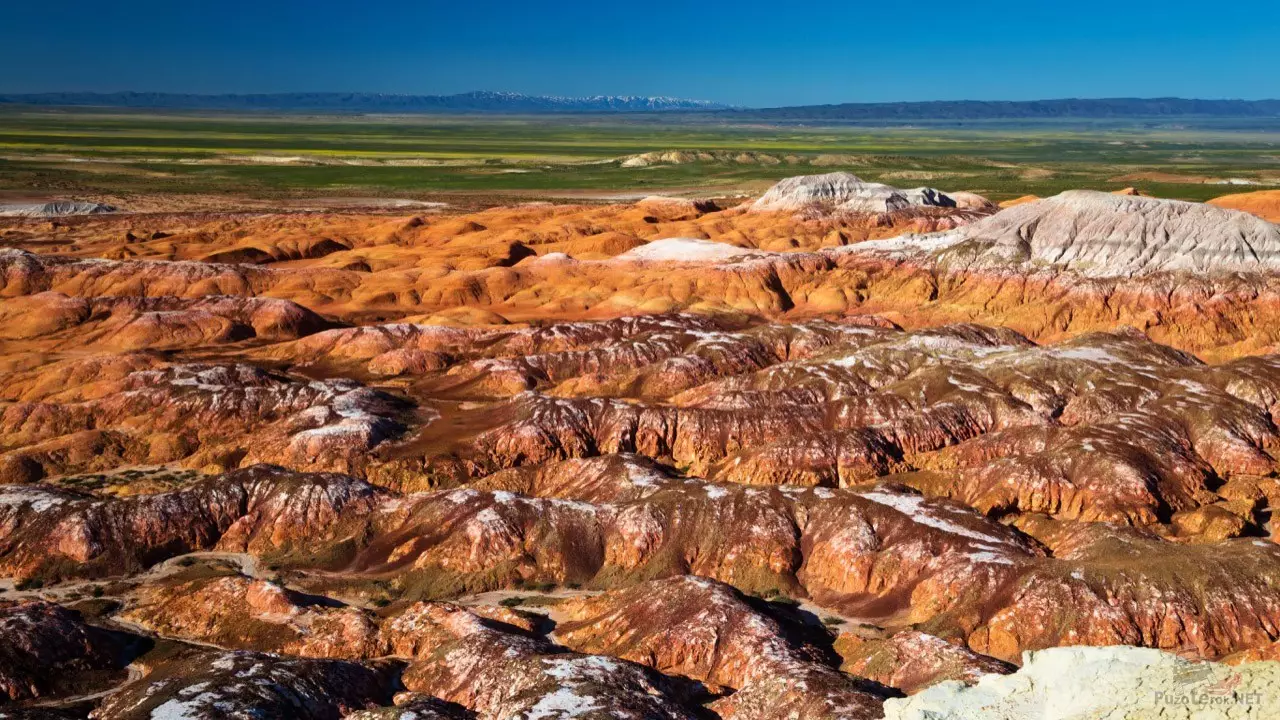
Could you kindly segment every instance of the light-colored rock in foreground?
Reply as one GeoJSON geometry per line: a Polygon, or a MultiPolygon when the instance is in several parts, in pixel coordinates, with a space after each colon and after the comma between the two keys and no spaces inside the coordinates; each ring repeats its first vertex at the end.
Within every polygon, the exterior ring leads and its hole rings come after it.
{"type": "Polygon", "coordinates": [[[1072,189],[1049,199],[1014,206],[964,228],[962,234],[973,243],[967,248],[976,253],[978,266],[996,268],[1012,265],[1052,266],[1072,270],[1091,277],[1124,277],[1164,271],[1218,272],[1269,271],[1280,269],[1280,228],[1251,214],[1198,203],[1072,189]]]}
{"type": "Polygon", "coordinates": [[[1254,663],[1233,667],[1218,663],[1194,663],[1157,650],[1129,647],[1065,647],[1024,654],[1024,666],[1014,675],[987,675],[970,687],[956,681],[943,682],[909,698],[885,700],[886,720],[1092,720],[1096,718],[1155,719],[1280,718],[1280,662],[1254,663]]]}

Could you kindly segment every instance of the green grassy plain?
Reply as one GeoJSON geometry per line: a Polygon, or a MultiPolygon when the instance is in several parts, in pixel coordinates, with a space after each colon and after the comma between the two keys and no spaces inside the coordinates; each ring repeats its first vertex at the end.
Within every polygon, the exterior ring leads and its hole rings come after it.
{"type": "Polygon", "coordinates": [[[215,193],[270,197],[358,194],[428,199],[454,193],[544,196],[564,192],[657,192],[668,188],[714,194],[756,190],[785,176],[846,169],[868,179],[906,187],[925,185],[982,193],[997,201],[1026,194],[1047,195],[1078,187],[1110,190],[1133,185],[1156,196],[1203,200],[1242,189],[1203,181],[1237,178],[1280,184],[1280,133],[1263,131],[1144,129],[1136,126],[1074,129],[1040,125],[888,128],[739,125],[648,116],[501,117],[236,115],[106,112],[8,108],[0,112],[0,191],[54,194],[215,193]],[[637,168],[621,166],[626,157],[657,150],[708,153],[712,159],[637,168]]]}

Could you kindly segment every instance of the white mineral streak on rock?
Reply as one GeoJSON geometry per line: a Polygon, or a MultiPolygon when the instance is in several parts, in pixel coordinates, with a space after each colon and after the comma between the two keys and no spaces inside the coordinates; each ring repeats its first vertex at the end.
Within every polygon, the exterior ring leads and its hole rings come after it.
{"type": "Polygon", "coordinates": [[[1071,190],[1051,198],[1009,208],[957,231],[976,245],[978,267],[1025,266],[1051,266],[1072,270],[1091,277],[1133,276],[1163,271],[1224,272],[1280,270],[1280,227],[1250,214],[1198,203],[1079,190],[1071,190]]]}

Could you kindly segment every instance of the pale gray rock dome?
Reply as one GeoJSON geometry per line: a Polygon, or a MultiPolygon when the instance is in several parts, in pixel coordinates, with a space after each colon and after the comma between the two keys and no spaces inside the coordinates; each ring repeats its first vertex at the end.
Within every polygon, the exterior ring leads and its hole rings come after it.
{"type": "Polygon", "coordinates": [[[790,212],[813,211],[828,213],[888,212],[919,206],[955,207],[956,203],[944,193],[932,188],[919,188],[904,190],[883,184],[866,182],[854,174],[846,172],[834,172],[827,174],[791,177],[778,182],[751,205],[751,212],[776,211],[790,212]]]}
{"type": "Polygon", "coordinates": [[[22,203],[0,204],[0,217],[30,217],[37,218],[95,214],[115,212],[116,208],[112,206],[99,203],[65,200],[58,200],[42,203],[22,203]]]}
{"type": "Polygon", "coordinates": [[[1132,276],[1164,271],[1211,272],[1274,271],[1280,269],[1280,227],[1250,214],[1205,204],[1074,189],[1046,199],[1009,208],[961,229],[968,252],[976,253],[975,266],[984,267],[1033,265],[1068,269],[1090,277],[1132,276]]]}

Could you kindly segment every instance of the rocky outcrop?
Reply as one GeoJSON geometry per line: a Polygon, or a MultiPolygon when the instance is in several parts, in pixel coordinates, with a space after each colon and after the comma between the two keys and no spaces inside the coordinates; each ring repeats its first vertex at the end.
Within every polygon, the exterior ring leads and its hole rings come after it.
{"type": "Polygon", "coordinates": [[[349,380],[307,380],[243,364],[165,364],[151,355],[77,358],[11,374],[1,397],[12,402],[0,409],[0,447],[15,448],[0,455],[0,478],[7,482],[31,482],[53,475],[99,470],[103,445],[118,448],[118,457],[126,463],[157,464],[181,461],[191,466],[228,469],[256,462],[276,462],[315,469],[355,470],[373,447],[403,431],[404,402],[349,380]]]}
{"type": "Polygon", "coordinates": [[[566,652],[544,641],[497,631],[463,608],[435,604],[415,606],[389,623],[394,653],[415,657],[402,676],[405,687],[466,707],[482,719],[572,717],[640,717],[683,720],[696,717],[687,703],[695,697],[696,689],[624,660],[566,652]]]}
{"type": "Polygon", "coordinates": [[[787,212],[817,214],[886,213],[916,207],[957,207],[956,201],[934,188],[920,188],[904,190],[877,183],[866,182],[849,172],[837,172],[819,175],[791,177],[778,182],[751,205],[753,212],[787,212]]]}
{"type": "Polygon", "coordinates": [[[754,607],[730,586],[703,578],[685,576],[642,584],[623,591],[562,604],[558,609],[564,618],[557,627],[557,639],[580,651],[613,655],[650,665],[668,674],[678,674],[735,690],[733,695],[713,705],[722,718],[771,718],[782,711],[796,718],[878,717],[882,698],[867,691],[864,685],[822,663],[822,650],[790,636],[778,621],[754,607]],[[777,681],[780,677],[807,689],[807,696],[802,702],[777,681]]]}
{"type": "Polygon", "coordinates": [[[1266,718],[1280,711],[1277,689],[1280,684],[1280,664],[1264,663],[1234,667],[1211,663],[1193,663],[1159,651],[1134,648],[1060,648],[1027,654],[1021,669],[1013,675],[987,675],[970,688],[951,680],[905,699],[892,699],[885,701],[886,720],[965,720],[976,717],[996,717],[1021,720],[1044,717],[1045,708],[1053,708],[1053,716],[1065,720],[1083,720],[1105,714],[1129,717],[1223,717],[1266,718]]]}
{"type": "Polygon", "coordinates": [[[123,669],[133,656],[131,640],[122,634],[86,625],[78,614],[58,605],[37,601],[11,603],[0,601],[0,706],[6,700],[15,701],[82,692],[87,684],[90,690],[123,678],[123,669]]]}
{"type": "Polygon", "coordinates": [[[164,350],[223,345],[254,339],[273,341],[292,340],[330,327],[323,318],[293,302],[263,298],[215,297],[192,299],[164,298],[77,298],[51,292],[0,300],[0,340],[27,341],[23,346],[47,351],[65,348],[125,352],[141,350],[164,350]]]}
{"type": "MultiPolygon", "coordinates": [[[[893,190],[840,176],[786,181],[763,199],[791,209],[728,208],[651,198],[635,205],[514,207],[414,217],[322,213],[94,216],[6,221],[0,261],[0,576],[14,604],[0,608],[0,678],[9,697],[107,718],[201,716],[414,718],[711,717],[752,720],[880,717],[884,697],[914,694],[898,707],[973,714],[948,703],[1022,702],[1044,676],[1010,673],[1027,650],[1128,644],[1241,664],[1276,656],[1280,635],[1277,450],[1280,446],[1279,277],[1266,257],[1274,226],[1229,210],[1141,197],[1070,193],[997,213],[979,198],[893,190]]],[[[1093,650],[1079,649],[1068,664],[1091,673],[1093,650]]]]}
{"type": "MultiPolygon", "coordinates": [[[[429,647],[425,640],[412,638],[405,634],[425,615],[433,616],[461,610],[449,604],[417,604],[379,613],[321,596],[293,591],[276,582],[235,574],[161,581],[134,591],[117,618],[162,636],[237,649],[253,649],[307,657],[349,659],[372,659],[398,655],[409,659],[429,647]]],[[[470,608],[482,624],[516,634],[532,633],[536,624],[530,617],[500,606],[470,608]]]]}
{"type": "Polygon", "coordinates": [[[360,711],[347,715],[343,720],[470,720],[476,716],[460,706],[417,693],[403,692],[395,696],[395,706],[360,711]]]}
{"type": "Polygon", "coordinates": [[[67,200],[55,200],[41,203],[12,203],[0,204],[0,217],[43,218],[82,215],[92,215],[116,212],[116,207],[101,203],[67,200]]]}
{"type": "Polygon", "coordinates": [[[344,659],[376,658],[389,654],[380,636],[376,615],[355,608],[326,603],[316,598],[307,598],[268,581],[232,575],[142,589],[120,616],[129,622],[167,637],[187,638],[228,648],[251,649],[309,657],[344,659]]]}
{"type": "Polygon", "coordinates": [[[986,608],[968,636],[968,644],[974,651],[1015,662],[1023,651],[1067,645],[1142,645],[1202,658],[1217,659],[1246,648],[1265,646],[1277,638],[1273,623],[1280,606],[1273,569],[1280,560],[1280,545],[1258,539],[1175,545],[1142,532],[1107,525],[1073,524],[1056,541],[1055,563],[1039,566],[1010,585],[986,608]]]}
{"type": "Polygon", "coordinates": [[[885,638],[864,638],[853,632],[842,632],[835,643],[835,649],[843,659],[841,671],[869,679],[911,694],[948,680],[971,685],[990,674],[1007,674],[1015,671],[1015,665],[975,653],[962,645],[917,631],[906,630],[885,638]]]}
{"type": "MultiPolygon", "coordinates": [[[[1039,342],[1128,324],[1148,331],[1156,339],[1194,352],[1212,351],[1222,358],[1258,352],[1280,341],[1280,330],[1267,321],[1269,308],[1280,303],[1280,285],[1258,265],[1250,274],[1208,273],[1193,277],[1174,271],[1130,275],[1071,268],[1064,264],[1009,263],[989,255],[976,264],[974,258],[991,244],[966,242],[958,230],[941,235],[901,236],[888,241],[857,242],[862,236],[846,228],[831,231],[827,249],[795,253],[788,238],[764,240],[729,234],[714,238],[736,255],[777,246],[786,251],[719,261],[602,261],[543,262],[530,259],[509,268],[483,263],[475,269],[460,261],[424,261],[403,244],[381,251],[387,265],[373,272],[342,270],[345,266],[273,267],[149,261],[86,261],[7,251],[0,256],[5,296],[54,291],[74,297],[125,295],[197,297],[228,294],[292,300],[330,316],[366,322],[370,316],[402,317],[412,312],[435,322],[485,323],[554,318],[611,317],[685,310],[793,318],[881,313],[897,324],[915,327],[974,320],[1011,327],[1039,342]]],[[[664,237],[702,238],[686,227],[664,237]]],[[[1164,201],[1104,196],[1118,202],[1160,202],[1164,201]]],[[[643,243],[637,240],[604,257],[613,257],[643,243]]],[[[1164,231],[1150,225],[1156,243],[1164,231]]]]}
{"type": "Polygon", "coordinates": [[[691,573],[718,579],[752,591],[807,589],[809,593],[852,608],[885,603],[910,603],[905,591],[929,576],[958,578],[952,589],[957,595],[1013,575],[1021,561],[1036,557],[1032,549],[1000,526],[954,508],[890,490],[861,493],[825,490],[786,492],[672,480],[641,502],[593,505],[581,501],[519,497],[505,492],[483,493],[469,489],[414,496],[391,512],[369,518],[375,524],[364,533],[381,539],[355,555],[355,566],[397,573],[436,592],[493,590],[519,582],[630,584],[641,578],[691,573]]]}
{"type": "Polygon", "coordinates": [[[997,210],[999,206],[983,196],[975,193],[961,191],[947,193],[958,209],[966,210],[987,211],[993,212],[997,210]]]}
{"type": "MultiPolygon", "coordinates": [[[[955,498],[986,512],[1033,512],[1073,519],[1157,523],[1164,511],[1189,512],[1237,500],[1208,490],[1218,478],[1271,473],[1277,435],[1268,394],[1280,375],[1267,359],[1210,366],[1132,333],[1087,336],[1057,346],[1035,347],[1016,334],[962,325],[914,333],[820,323],[792,326],[788,332],[682,330],[657,324],[634,327],[628,342],[613,349],[603,338],[579,350],[462,362],[419,386],[425,391],[472,398],[513,395],[510,402],[460,414],[469,438],[450,431],[454,456],[434,458],[435,465],[472,477],[519,465],[618,452],[667,457],[689,472],[742,484],[850,486],[889,474],[927,493],[955,498]],[[629,402],[600,399],[615,394],[629,402]]],[[[1234,511],[1247,526],[1254,521],[1252,507],[1236,503],[1218,507],[1234,511]]],[[[492,335],[503,342],[520,334],[492,335]]]]}
{"type": "Polygon", "coordinates": [[[220,549],[259,554],[290,551],[305,543],[339,541],[337,522],[344,511],[371,510],[379,494],[375,488],[346,476],[292,474],[276,468],[260,466],[201,481],[184,490],[103,501],[77,493],[37,486],[4,486],[0,496],[0,573],[19,578],[93,577],[138,571],[168,557],[198,550],[220,549]]]}
{"type": "Polygon", "coordinates": [[[1280,222],[1280,190],[1264,190],[1253,192],[1228,195],[1210,200],[1208,204],[1224,208],[1251,213],[1263,219],[1273,223],[1280,222]]]}
{"type": "Polygon", "coordinates": [[[145,720],[159,718],[268,717],[307,720],[336,720],[354,711],[390,704],[390,672],[354,663],[339,661],[288,658],[262,653],[185,650],[152,666],[145,677],[108,696],[90,715],[95,720],[145,720]]]}
{"type": "Polygon", "coordinates": [[[1024,264],[1061,267],[1092,277],[1130,276],[1170,271],[1218,273],[1280,270],[1280,228],[1249,214],[1197,203],[1075,190],[1047,199],[1010,208],[961,230],[968,243],[953,252],[958,256],[971,256],[978,267],[1006,267],[1024,264]]]}
{"type": "Polygon", "coordinates": [[[693,238],[670,238],[652,241],[615,257],[620,261],[661,262],[694,262],[721,261],[739,258],[764,255],[761,251],[748,248],[739,248],[725,243],[715,242],[693,238]]]}

